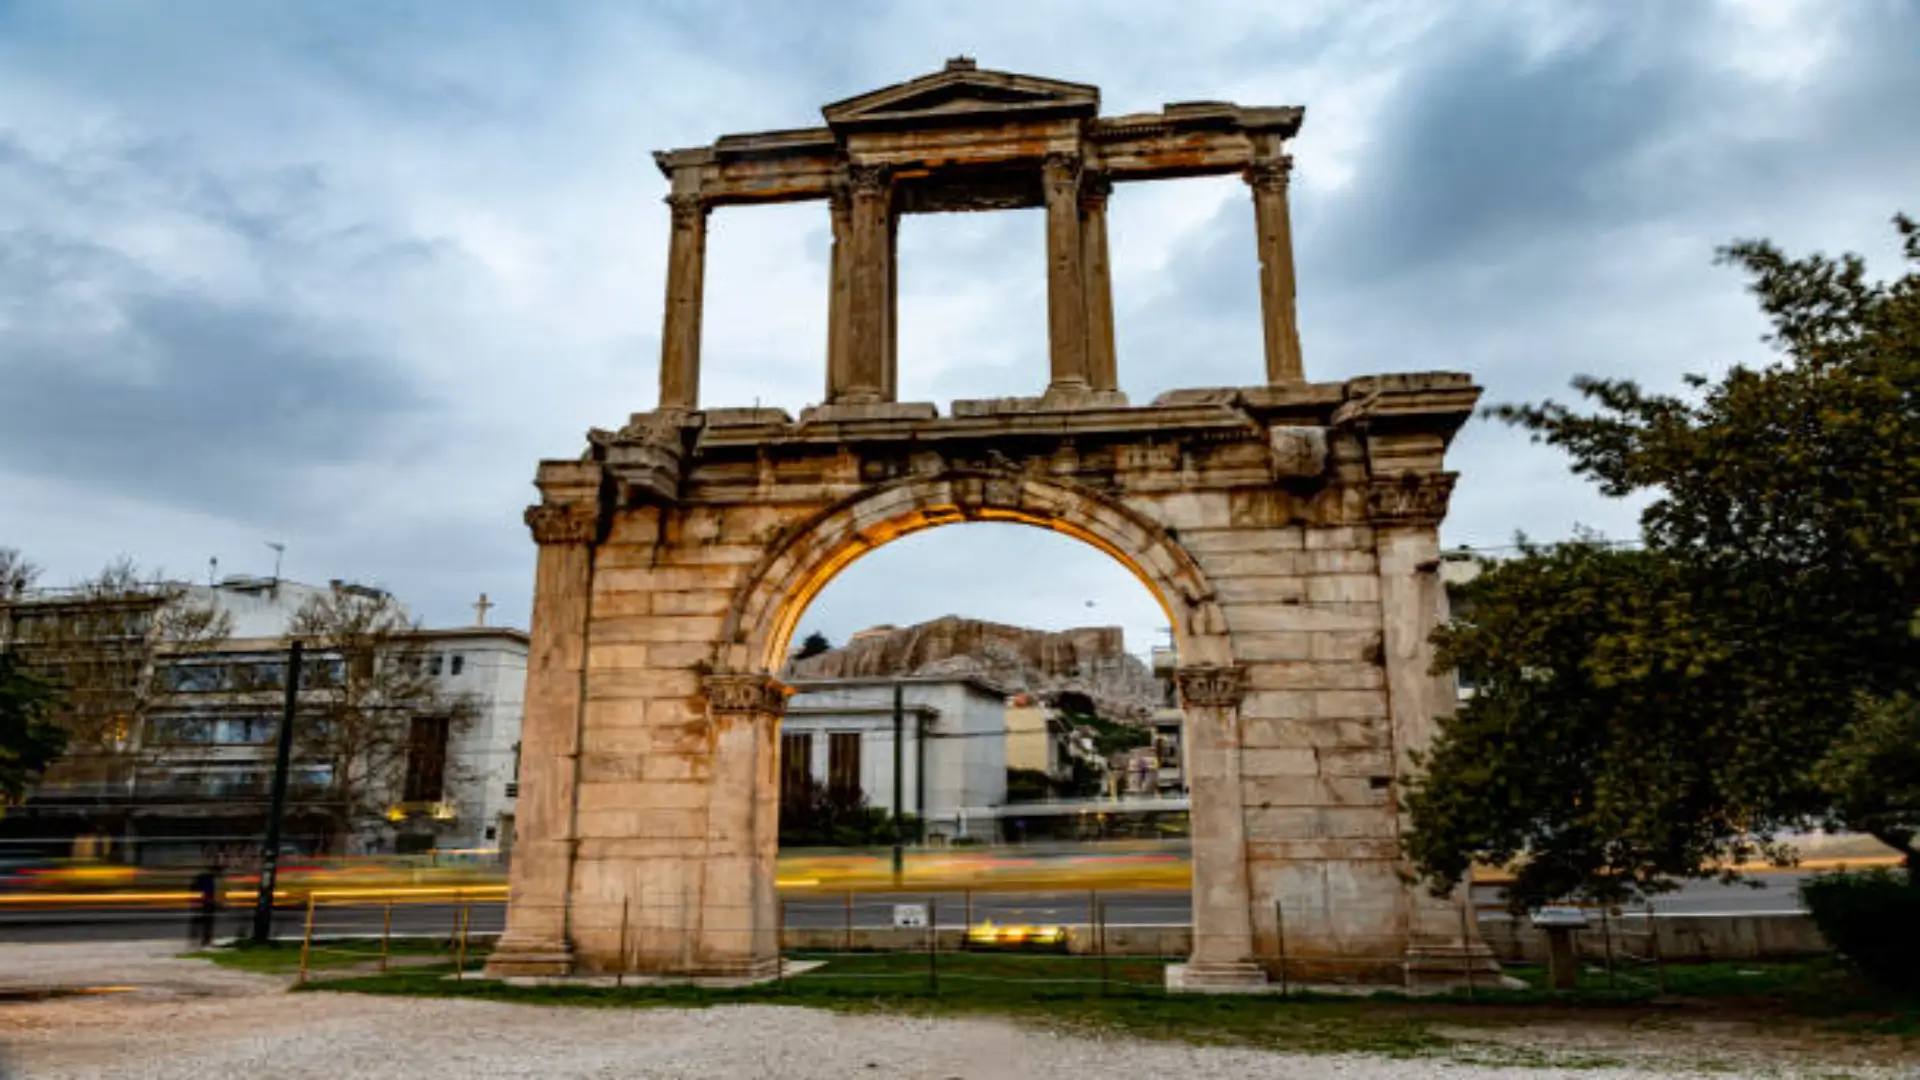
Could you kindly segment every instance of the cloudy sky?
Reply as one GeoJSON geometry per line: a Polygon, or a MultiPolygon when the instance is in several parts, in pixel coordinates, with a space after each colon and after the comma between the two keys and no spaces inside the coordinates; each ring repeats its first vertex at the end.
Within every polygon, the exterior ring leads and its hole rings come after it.
{"type": "MultiPolygon", "coordinates": [[[[57,585],[122,553],[182,576],[271,570],[267,541],[285,542],[287,576],[384,584],[433,623],[465,622],[483,590],[510,623],[526,624],[533,549],[519,518],[537,459],[575,456],[588,426],[612,426],[654,402],[667,217],[650,152],[739,132],[817,124],[820,104],[937,69],[957,53],[988,67],[1099,84],[1108,114],[1199,98],[1307,106],[1293,189],[1303,343],[1310,378],[1438,368],[1473,372],[1495,401],[1559,395],[1575,373],[1624,375],[1672,389],[1682,373],[1763,358],[1760,323],[1732,271],[1711,265],[1716,244],[1761,235],[1792,249],[1854,250],[1891,269],[1890,215],[1920,209],[1920,7],[1897,0],[1713,3],[1378,3],[1230,0],[1143,5],[1035,0],[957,4],[347,2],[0,0],[0,546],[24,547],[57,585]]],[[[1169,386],[1251,384],[1262,371],[1251,204],[1237,179],[1129,186],[1113,198],[1111,232],[1122,388],[1141,404],[1169,386]]],[[[1046,380],[1042,218],[1027,212],[909,218],[901,233],[901,386],[908,401],[1036,393],[1046,380]]],[[[1120,622],[1141,649],[1164,620],[1142,588],[1104,556],[1039,530],[971,525],[921,534],[868,557],[834,583],[802,624],[830,634],[956,612],[1043,626],[1120,622]]],[[[704,401],[801,407],[819,395],[825,342],[826,212],[814,205],[720,211],[711,221],[704,401]]],[[[1445,541],[1480,546],[1565,537],[1577,523],[1631,535],[1635,508],[1602,500],[1514,431],[1476,421],[1456,444],[1462,478],[1445,541]]]]}

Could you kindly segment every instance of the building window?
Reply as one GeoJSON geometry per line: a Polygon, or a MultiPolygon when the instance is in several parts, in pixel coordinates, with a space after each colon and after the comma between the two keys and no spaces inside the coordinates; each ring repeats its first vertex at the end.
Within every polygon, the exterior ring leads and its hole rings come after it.
{"type": "Polygon", "coordinates": [[[861,792],[861,734],[857,732],[835,732],[829,734],[829,754],[828,787],[836,795],[849,795],[861,792]]]}
{"type": "Polygon", "coordinates": [[[434,654],[430,659],[428,663],[428,671],[431,676],[437,677],[442,674],[443,660],[442,656],[438,654],[434,654]]]}
{"type": "Polygon", "coordinates": [[[458,676],[462,673],[464,666],[464,656],[460,654],[452,654],[450,661],[450,675],[454,676],[458,676]]]}
{"type": "Polygon", "coordinates": [[[780,751],[780,796],[783,802],[793,802],[803,798],[811,776],[811,732],[782,733],[780,751]]]}
{"type": "Polygon", "coordinates": [[[443,716],[413,717],[411,721],[406,773],[402,802],[438,802],[444,797],[447,741],[449,726],[448,718],[443,716]]]}

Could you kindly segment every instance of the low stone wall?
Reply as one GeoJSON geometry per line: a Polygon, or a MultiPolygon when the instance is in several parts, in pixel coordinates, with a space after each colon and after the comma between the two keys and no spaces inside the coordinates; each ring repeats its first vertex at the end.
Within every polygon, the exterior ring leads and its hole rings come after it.
{"type": "MultiPolygon", "coordinates": [[[[924,951],[931,945],[941,951],[959,951],[965,947],[965,931],[959,927],[934,930],[885,928],[869,929],[815,929],[787,927],[782,936],[783,947],[789,950],[889,952],[924,951]]],[[[1084,927],[1067,927],[1066,952],[1073,955],[1096,955],[1103,950],[1109,955],[1186,958],[1191,952],[1191,929],[1186,926],[1107,926],[1103,944],[1084,927]]]]}
{"type": "MultiPolygon", "coordinates": [[[[1611,921],[1605,930],[1599,924],[1575,934],[1575,948],[1581,957],[1599,960],[1607,955],[1609,934],[1615,957],[1650,958],[1657,955],[1663,962],[1699,962],[1723,960],[1776,960],[1822,955],[1833,952],[1805,913],[1772,913],[1768,914],[1688,914],[1660,915],[1650,920],[1631,916],[1611,921]]],[[[1481,921],[1481,936],[1502,962],[1545,962],[1544,936],[1528,923],[1502,918],[1481,921]]]]}
{"type": "MultiPolygon", "coordinates": [[[[1659,957],[1666,962],[1787,959],[1823,955],[1832,951],[1806,914],[1731,914],[1727,915],[1661,915],[1652,920],[1659,957]]],[[[1068,927],[1066,952],[1076,955],[1094,955],[1103,950],[1113,956],[1187,957],[1191,950],[1191,929],[1185,926],[1108,926],[1102,944],[1083,927],[1068,927]]],[[[782,944],[791,951],[923,951],[929,947],[930,931],[917,929],[810,929],[787,927],[782,944]]],[[[1544,963],[1544,938],[1528,924],[1501,918],[1481,921],[1482,938],[1502,962],[1544,963]]],[[[1649,942],[1646,920],[1630,917],[1611,922],[1612,945],[1616,958],[1652,958],[1656,942],[1649,942]]],[[[1606,957],[1607,936],[1598,925],[1574,936],[1579,955],[1596,960],[1606,957]]],[[[965,947],[964,930],[956,926],[931,932],[940,951],[956,951],[965,947]]]]}

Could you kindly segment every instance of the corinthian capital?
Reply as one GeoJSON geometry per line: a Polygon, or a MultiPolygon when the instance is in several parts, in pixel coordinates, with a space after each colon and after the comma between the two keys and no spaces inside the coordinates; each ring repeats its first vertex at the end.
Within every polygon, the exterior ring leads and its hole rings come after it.
{"type": "Polygon", "coordinates": [[[1077,194],[1080,183],[1083,160],[1080,155],[1062,152],[1050,152],[1043,158],[1042,179],[1051,194],[1055,192],[1069,196],[1077,194]]]}
{"type": "Polygon", "coordinates": [[[887,191],[891,177],[891,171],[887,166],[875,164],[853,163],[847,167],[848,188],[853,197],[881,195],[887,191]]]}
{"type": "Polygon", "coordinates": [[[1113,183],[1109,176],[1103,172],[1089,171],[1083,175],[1080,187],[1080,195],[1081,205],[1084,210],[1097,212],[1104,209],[1113,189],[1113,183]]]}
{"type": "Polygon", "coordinates": [[[677,228],[692,228],[703,224],[709,209],[709,204],[703,196],[689,193],[679,193],[667,196],[664,200],[671,209],[673,226],[677,228]]]}
{"type": "Polygon", "coordinates": [[[600,513],[597,506],[578,504],[542,504],[529,507],[525,512],[524,519],[538,544],[591,544],[597,537],[600,513]]]}
{"type": "Polygon", "coordinates": [[[710,710],[715,714],[750,714],[779,716],[784,712],[785,702],[792,689],[775,678],[762,674],[723,673],[705,676],[703,683],[710,710]]]}
{"type": "Polygon", "coordinates": [[[1274,158],[1257,160],[1249,164],[1243,172],[1243,177],[1249,185],[1257,191],[1274,192],[1286,192],[1288,185],[1293,159],[1286,154],[1274,158]]]}
{"type": "Polygon", "coordinates": [[[1236,665],[1196,665],[1178,667],[1175,674],[1183,702],[1189,706],[1207,708],[1237,708],[1245,696],[1247,685],[1245,669],[1236,665]]]}
{"type": "Polygon", "coordinates": [[[1376,477],[1369,481],[1367,489],[1369,516],[1375,524],[1396,525],[1437,525],[1444,519],[1457,474],[1448,472],[1419,473],[1408,472],[1376,477]]]}

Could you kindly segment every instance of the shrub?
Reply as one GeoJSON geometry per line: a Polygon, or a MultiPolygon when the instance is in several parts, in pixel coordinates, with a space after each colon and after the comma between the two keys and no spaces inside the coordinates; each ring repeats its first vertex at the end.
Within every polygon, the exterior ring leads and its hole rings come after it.
{"type": "Polygon", "coordinates": [[[1800,895],[1824,938],[1862,975],[1886,989],[1920,993],[1920,890],[1903,874],[1879,868],[1866,872],[1843,872],[1820,875],[1803,882],[1800,895]]]}

